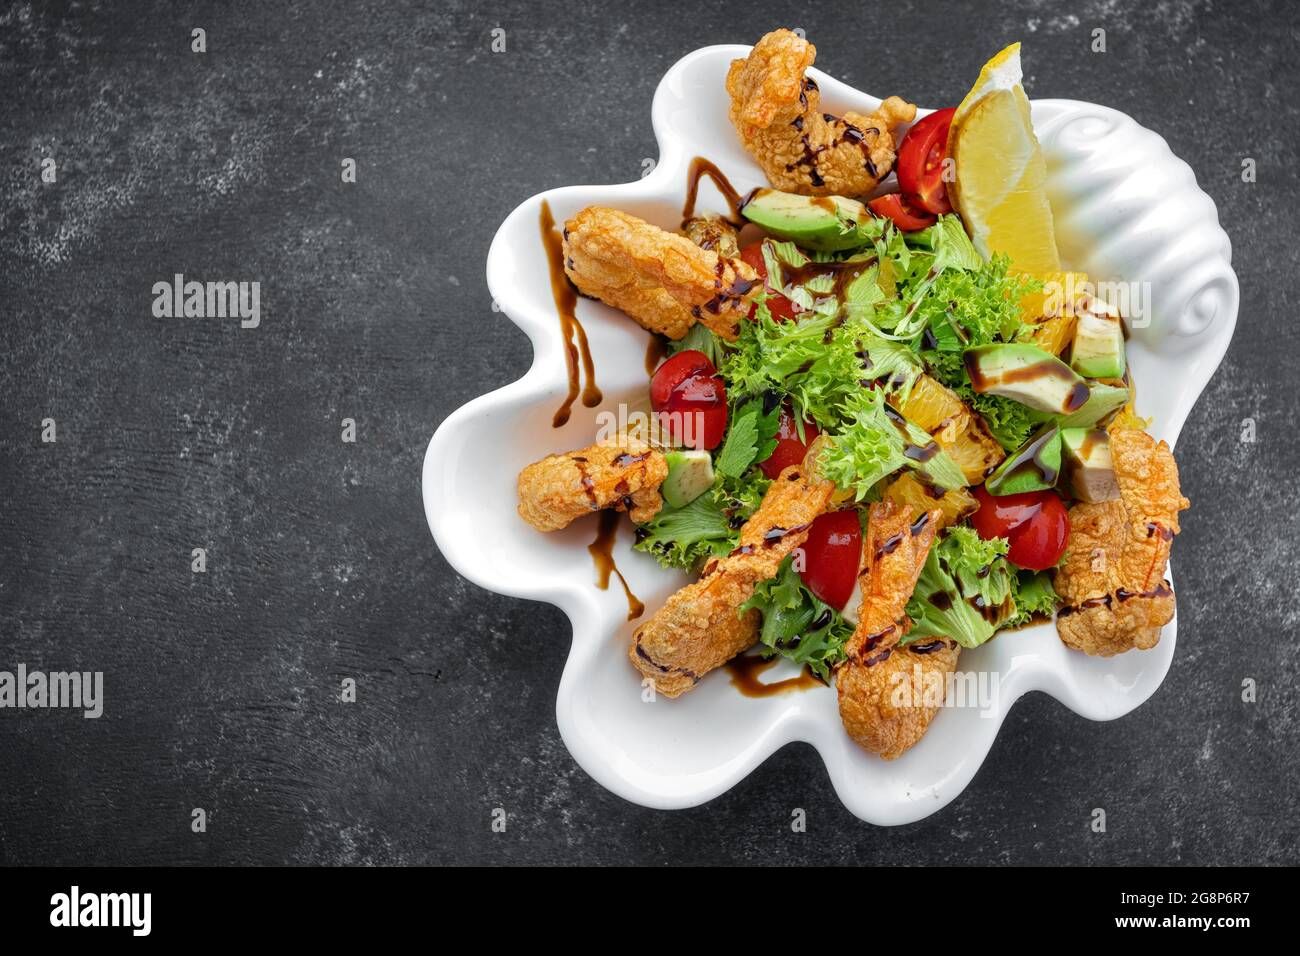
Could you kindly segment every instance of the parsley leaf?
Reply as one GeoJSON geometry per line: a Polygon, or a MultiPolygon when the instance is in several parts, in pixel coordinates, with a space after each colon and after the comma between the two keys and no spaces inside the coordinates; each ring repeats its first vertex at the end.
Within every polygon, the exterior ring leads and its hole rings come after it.
{"type": "Polygon", "coordinates": [[[776,446],[775,437],[779,427],[780,409],[778,405],[765,412],[763,399],[752,399],[733,409],[726,439],[715,461],[715,471],[724,477],[738,478],[755,462],[765,460],[776,446]]]}

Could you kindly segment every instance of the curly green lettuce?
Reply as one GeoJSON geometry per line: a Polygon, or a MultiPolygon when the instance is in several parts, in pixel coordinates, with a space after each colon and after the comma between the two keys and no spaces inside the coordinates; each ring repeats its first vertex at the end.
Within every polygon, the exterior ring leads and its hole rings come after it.
{"type": "Polygon", "coordinates": [[[1002,624],[1003,628],[1019,627],[1032,621],[1036,618],[1049,617],[1054,614],[1060,599],[1055,591],[1049,574],[1044,571],[1037,572],[1021,570],[1016,573],[1013,584],[1013,595],[1015,603],[1015,612],[1007,621],[1002,624]]]}
{"type": "Polygon", "coordinates": [[[794,565],[792,553],[784,559],[775,577],[758,584],[752,596],[740,609],[741,613],[753,609],[760,611],[763,620],[759,636],[760,651],[766,658],[779,655],[808,668],[823,681],[829,683],[834,668],[845,659],[844,645],[853,632],[853,626],[837,611],[817,598],[804,584],[794,565]]]}
{"type": "Polygon", "coordinates": [[[857,502],[870,499],[879,482],[905,466],[923,472],[928,482],[943,489],[959,488],[966,484],[961,470],[947,453],[937,446],[932,438],[885,403],[884,392],[877,389],[861,389],[845,402],[849,413],[846,424],[835,432],[817,457],[818,474],[831,480],[842,490],[852,491],[857,502]]]}
{"type": "Polygon", "coordinates": [[[956,394],[972,408],[985,422],[994,438],[1008,451],[1013,451],[1021,447],[1041,422],[1027,406],[1007,397],[986,393],[976,393],[967,383],[955,389],[956,394]]]}
{"type": "Polygon", "coordinates": [[[759,471],[752,471],[737,477],[719,475],[710,490],[681,508],[661,510],[652,520],[637,527],[635,549],[653,555],[662,567],[692,572],[710,558],[728,554],[738,545],[741,526],[760,505],[769,482],[759,471]]]}
{"type": "Polygon", "coordinates": [[[652,520],[638,527],[634,549],[653,555],[661,566],[690,572],[710,557],[724,555],[734,548],[739,538],[739,529],[732,527],[731,519],[710,492],[679,508],[661,510],[652,520]]]}
{"type": "Polygon", "coordinates": [[[1008,543],[1004,538],[983,539],[970,527],[955,526],[948,529],[943,538],[931,548],[913,594],[906,607],[906,613],[914,625],[901,643],[912,643],[925,638],[942,637],[949,638],[968,648],[977,647],[986,641],[1015,614],[1013,571],[1005,559],[1008,543]]]}
{"type": "Polygon", "coordinates": [[[773,320],[765,301],[759,301],[753,321],[742,322],[739,338],[719,367],[731,394],[737,399],[754,398],[773,394],[790,400],[797,420],[811,420],[822,428],[834,427],[843,417],[842,405],[850,394],[861,389],[862,364],[851,341],[837,328],[837,320],[833,314],[813,314],[801,316],[799,322],[773,320]]]}

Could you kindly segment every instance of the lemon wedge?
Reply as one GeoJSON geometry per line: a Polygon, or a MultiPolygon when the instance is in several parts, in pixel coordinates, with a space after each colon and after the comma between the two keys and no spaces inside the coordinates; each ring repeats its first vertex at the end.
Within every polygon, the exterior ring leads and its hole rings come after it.
{"type": "Polygon", "coordinates": [[[984,65],[976,82],[956,110],[949,133],[948,154],[955,162],[955,181],[948,185],[948,195],[964,222],[977,250],[987,258],[996,253],[1008,254],[1014,269],[1043,277],[1061,270],[1055,239],[1051,209],[1046,194],[1046,166],[1031,125],[1029,102],[1021,85],[1020,43],[1013,43],[984,65]]]}

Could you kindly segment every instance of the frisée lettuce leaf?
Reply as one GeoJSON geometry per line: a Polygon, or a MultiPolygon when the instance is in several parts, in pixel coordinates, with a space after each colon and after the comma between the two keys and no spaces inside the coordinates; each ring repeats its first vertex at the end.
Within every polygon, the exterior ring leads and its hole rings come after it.
{"type": "Polygon", "coordinates": [[[965,486],[964,474],[955,462],[929,435],[886,404],[883,390],[863,388],[845,402],[850,413],[846,424],[833,434],[818,456],[817,465],[819,474],[832,480],[840,489],[853,492],[856,501],[867,500],[878,483],[902,467],[910,467],[923,472],[928,482],[945,490],[965,486]]]}
{"type": "Polygon", "coordinates": [[[661,510],[653,519],[637,527],[635,549],[653,555],[662,567],[692,572],[708,559],[728,554],[739,544],[740,526],[759,506],[770,481],[756,469],[738,477],[719,475],[710,490],[681,508],[661,510]]]}
{"type": "Polygon", "coordinates": [[[853,632],[853,626],[837,611],[817,598],[806,586],[794,566],[794,553],[785,557],[775,577],[757,585],[751,597],[740,609],[741,613],[757,609],[763,617],[759,637],[760,651],[766,658],[779,655],[808,668],[824,682],[829,683],[833,670],[845,657],[844,645],[853,632]]]}
{"type": "Polygon", "coordinates": [[[970,527],[954,526],[931,548],[913,594],[906,607],[906,614],[913,622],[913,627],[900,643],[912,643],[923,638],[948,637],[969,649],[985,642],[1015,614],[1014,575],[1005,558],[1008,542],[1004,538],[983,539],[970,527]]]}

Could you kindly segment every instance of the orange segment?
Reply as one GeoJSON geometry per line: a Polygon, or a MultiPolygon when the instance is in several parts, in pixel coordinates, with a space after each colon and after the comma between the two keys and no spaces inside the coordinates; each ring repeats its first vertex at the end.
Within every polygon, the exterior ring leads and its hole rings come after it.
{"type": "Polygon", "coordinates": [[[904,402],[891,401],[906,418],[930,434],[961,469],[968,484],[980,484],[986,473],[1003,460],[1005,454],[1001,446],[989,433],[982,419],[969,408],[956,394],[928,375],[921,375],[904,402]]]}
{"type": "Polygon", "coordinates": [[[886,487],[882,494],[883,499],[912,507],[913,514],[920,514],[935,509],[940,510],[939,529],[956,523],[964,517],[977,509],[978,503],[963,487],[942,492],[921,483],[911,471],[905,471],[886,487]]]}

